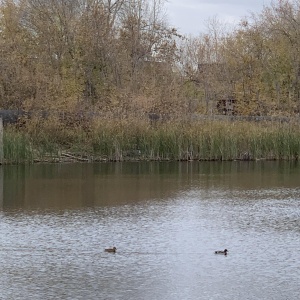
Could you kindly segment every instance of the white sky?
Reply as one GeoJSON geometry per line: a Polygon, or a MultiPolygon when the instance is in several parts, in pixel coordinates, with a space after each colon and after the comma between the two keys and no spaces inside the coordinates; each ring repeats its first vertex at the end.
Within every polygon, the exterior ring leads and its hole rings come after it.
{"type": "Polygon", "coordinates": [[[223,23],[224,22],[234,25],[234,24],[238,24],[241,19],[246,16],[249,16],[251,12],[257,13],[261,12],[263,6],[270,6],[272,0],[167,0],[165,7],[170,25],[178,29],[179,33],[197,35],[206,31],[206,24],[208,20],[215,17],[223,23]]]}

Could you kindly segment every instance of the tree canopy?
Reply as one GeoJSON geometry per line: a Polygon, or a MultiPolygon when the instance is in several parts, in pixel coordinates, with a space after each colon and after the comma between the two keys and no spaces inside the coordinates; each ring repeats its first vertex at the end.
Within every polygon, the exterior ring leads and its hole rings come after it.
{"type": "Polygon", "coordinates": [[[73,111],[96,111],[107,116],[125,117],[130,115],[138,117],[146,113],[154,112],[175,115],[187,115],[192,113],[211,114],[220,113],[217,108],[218,100],[234,99],[236,115],[282,115],[289,116],[299,114],[300,108],[300,0],[280,0],[265,8],[257,15],[253,14],[243,19],[237,27],[229,31],[223,31],[224,26],[216,20],[211,21],[208,32],[196,36],[183,36],[168,24],[162,0],[1,0],[0,8],[0,108],[7,109],[73,111]]]}

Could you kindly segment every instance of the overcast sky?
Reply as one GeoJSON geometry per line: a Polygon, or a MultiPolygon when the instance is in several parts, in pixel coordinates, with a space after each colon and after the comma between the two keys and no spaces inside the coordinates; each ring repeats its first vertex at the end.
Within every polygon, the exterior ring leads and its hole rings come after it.
{"type": "Polygon", "coordinates": [[[180,33],[187,34],[197,35],[201,32],[205,32],[207,20],[211,19],[215,17],[219,20],[231,24],[237,24],[243,17],[248,15],[252,12],[258,13],[262,10],[263,6],[270,6],[272,0],[168,0],[166,7],[168,19],[171,26],[178,28],[180,33]]]}

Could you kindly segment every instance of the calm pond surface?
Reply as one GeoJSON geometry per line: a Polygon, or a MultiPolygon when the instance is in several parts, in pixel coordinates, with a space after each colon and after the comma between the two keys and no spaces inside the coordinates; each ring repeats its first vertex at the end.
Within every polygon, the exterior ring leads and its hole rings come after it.
{"type": "Polygon", "coordinates": [[[48,164],[28,166],[2,166],[0,172],[0,299],[114,299],[130,300],[241,299],[254,299],[295,300],[300,298],[300,164],[296,162],[266,162],[261,162],[125,163],[73,164],[48,164]],[[117,246],[117,254],[105,253],[104,248],[117,246]],[[214,250],[229,249],[228,255],[215,255],[214,250]]]}

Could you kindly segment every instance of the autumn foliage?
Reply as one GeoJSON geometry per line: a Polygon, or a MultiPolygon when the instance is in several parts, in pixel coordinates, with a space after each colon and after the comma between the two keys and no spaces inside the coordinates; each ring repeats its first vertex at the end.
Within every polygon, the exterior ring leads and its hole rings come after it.
{"type": "Polygon", "coordinates": [[[1,0],[0,8],[0,109],[20,109],[28,111],[42,111],[55,117],[59,117],[63,114],[83,115],[87,118],[97,116],[101,118],[143,118],[151,112],[170,118],[185,118],[195,114],[206,114],[211,115],[223,113],[218,110],[219,100],[234,100],[234,115],[293,116],[300,114],[300,1],[279,0],[269,7],[265,7],[260,14],[247,17],[234,29],[224,31],[224,26],[215,20],[208,24],[208,31],[196,37],[184,37],[175,29],[168,25],[162,0],[18,0],[1,0]]]}

